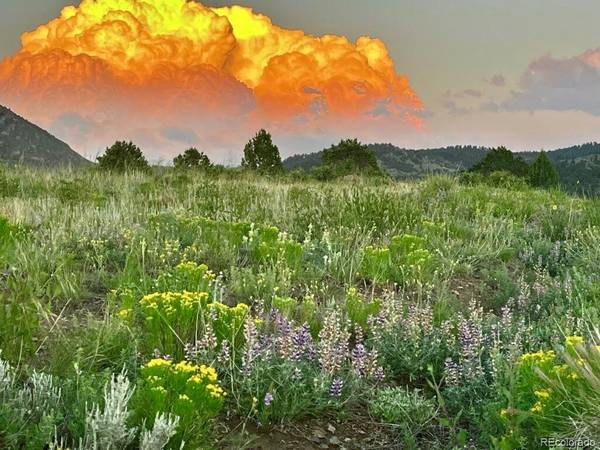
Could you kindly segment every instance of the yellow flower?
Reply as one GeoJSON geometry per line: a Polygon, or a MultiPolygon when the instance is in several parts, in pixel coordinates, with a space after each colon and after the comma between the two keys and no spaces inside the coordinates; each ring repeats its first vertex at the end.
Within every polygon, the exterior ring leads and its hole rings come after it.
{"type": "Polygon", "coordinates": [[[552,210],[555,211],[558,209],[558,205],[554,204],[552,206],[552,210]]]}
{"type": "Polygon", "coordinates": [[[544,399],[548,399],[550,396],[552,391],[550,390],[552,389],[541,389],[543,390],[538,390],[533,393],[539,398],[544,399]]]}
{"type": "Polygon", "coordinates": [[[178,397],[180,401],[190,401],[190,398],[185,394],[180,394],[182,395],[178,395],[180,396],[178,397]]]}
{"type": "Polygon", "coordinates": [[[530,411],[536,413],[538,413],[542,411],[542,405],[540,402],[536,402],[533,407],[532,407],[530,411]]]}
{"type": "Polygon", "coordinates": [[[566,344],[571,346],[575,346],[584,342],[584,341],[583,337],[579,336],[569,336],[567,337],[566,338],[566,344]]]}
{"type": "Polygon", "coordinates": [[[209,392],[210,395],[216,398],[218,398],[224,395],[224,390],[219,386],[214,384],[210,384],[206,386],[206,387],[209,392]]]}
{"type": "Polygon", "coordinates": [[[121,319],[125,320],[129,318],[132,312],[132,310],[130,309],[121,309],[118,314],[121,319]]]}
{"type": "Polygon", "coordinates": [[[197,367],[190,363],[185,361],[184,361],[177,363],[175,366],[175,370],[180,372],[189,373],[195,373],[198,369],[197,367]]]}
{"type": "Polygon", "coordinates": [[[553,360],[556,355],[554,351],[550,350],[545,352],[544,351],[540,351],[532,353],[528,353],[524,354],[519,358],[522,363],[526,362],[537,363],[541,363],[553,360]]]}
{"type": "Polygon", "coordinates": [[[157,359],[153,359],[147,363],[145,367],[149,368],[158,367],[167,367],[172,365],[172,363],[170,360],[166,360],[161,358],[155,358],[157,359]]]}

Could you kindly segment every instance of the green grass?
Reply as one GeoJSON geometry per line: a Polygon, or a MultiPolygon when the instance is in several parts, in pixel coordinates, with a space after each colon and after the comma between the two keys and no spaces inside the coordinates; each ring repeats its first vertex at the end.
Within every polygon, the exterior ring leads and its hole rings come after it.
{"type": "MultiPolygon", "coordinates": [[[[103,404],[102,385],[124,369],[134,386],[141,366],[154,357],[148,343],[159,341],[138,305],[144,295],[162,291],[209,290],[210,301],[232,307],[243,302],[251,308],[244,326],[227,320],[229,309],[196,306],[203,312],[186,318],[185,337],[176,333],[179,316],[173,316],[160,327],[177,355],[187,354],[191,362],[215,366],[227,395],[222,412],[266,425],[325,414],[349,415],[364,411],[393,385],[415,390],[435,405],[435,417],[413,430],[390,427],[407,446],[449,448],[469,440],[482,447],[518,448],[508,437],[516,425],[501,413],[513,403],[520,354],[558,346],[567,334],[591,337],[588,330],[599,321],[600,201],[519,186],[462,185],[457,178],[440,176],[409,183],[355,178],[326,183],[282,177],[263,178],[232,170],[216,175],[160,169],[150,173],[108,174],[89,169],[69,171],[14,168],[0,172],[0,346],[2,357],[18,371],[15,384],[24,383],[34,370],[51,374],[64,393],[50,415],[19,415],[14,397],[0,396],[0,447],[64,440],[67,446],[85,438],[86,405],[103,404]],[[186,261],[207,265],[213,277],[209,287],[174,278],[177,265],[186,261]],[[273,345],[271,354],[252,359],[252,376],[244,372],[252,351],[253,327],[273,345]],[[291,354],[304,322],[314,346],[314,358],[291,354]],[[334,369],[325,371],[328,348],[345,352],[334,369]],[[215,343],[198,347],[192,356],[183,346],[212,335],[215,343]],[[335,379],[344,384],[340,396],[330,394],[335,379]],[[229,332],[231,346],[226,356],[223,341],[229,332]],[[274,395],[272,406],[264,402],[266,393],[274,395]],[[374,374],[380,365],[386,379],[374,374]],[[360,360],[361,344],[368,356],[360,360]]],[[[527,449],[537,446],[536,420],[530,418],[519,425],[527,449]]],[[[571,430],[562,426],[555,432],[582,436],[576,425],[593,423],[578,415],[571,430]]],[[[129,426],[138,426],[139,411],[127,416],[129,426]]],[[[138,435],[126,447],[137,448],[138,435]]]]}

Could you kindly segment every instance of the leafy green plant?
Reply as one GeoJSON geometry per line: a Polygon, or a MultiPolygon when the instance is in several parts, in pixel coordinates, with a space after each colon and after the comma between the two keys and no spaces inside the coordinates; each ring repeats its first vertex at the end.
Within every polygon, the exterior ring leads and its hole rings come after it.
{"type": "Polygon", "coordinates": [[[432,427],[435,418],[437,414],[437,408],[434,400],[426,398],[420,390],[413,390],[403,387],[395,387],[375,390],[372,397],[369,401],[369,412],[374,416],[386,423],[396,425],[406,437],[415,437],[424,432],[428,427],[432,427]]]}
{"type": "Polygon", "coordinates": [[[394,281],[399,283],[403,283],[417,279],[426,273],[432,260],[431,253],[424,246],[425,242],[423,238],[413,235],[406,234],[399,236],[394,236],[391,241],[388,247],[377,248],[372,246],[367,246],[364,251],[363,261],[361,267],[361,272],[368,278],[377,281],[394,281]]]}
{"type": "Polygon", "coordinates": [[[184,361],[177,363],[163,359],[153,359],[142,367],[140,383],[136,395],[136,412],[139,422],[144,421],[148,424],[153,425],[160,414],[173,414],[179,418],[178,431],[173,440],[174,445],[185,441],[188,446],[195,444],[202,444],[209,429],[211,420],[218,414],[223,405],[226,393],[219,383],[217,374],[214,368],[203,365],[199,366],[184,361]]]}

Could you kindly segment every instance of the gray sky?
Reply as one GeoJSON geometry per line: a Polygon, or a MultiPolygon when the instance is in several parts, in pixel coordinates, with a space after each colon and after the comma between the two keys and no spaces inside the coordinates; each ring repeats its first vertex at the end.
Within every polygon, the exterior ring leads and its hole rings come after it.
{"type": "MultiPolygon", "coordinates": [[[[288,28],[299,28],[311,34],[343,34],[353,39],[363,34],[381,38],[387,45],[399,71],[407,75],[413,88],[424,101],[430,116],[427,121],[427,135],[417,145],[429,146],[458,143],[486,144],[500,140],[519,149],[556,146],[575,141],[600,139],[600,73],[590,93],[585,86],[561,98],[561,81],[555,86],[555,77],[566,77],[565,84],[579,83],[568,78],[577,72],[561,65],[561,61],[573,60],[586,51],[600,47],[598,25],[600,2],[596,0],[513,0],[509,1],[477,0],[238,0],[233,3],[249,6],[271,17],[275,24],[288,28]],[[536,78],[524,87],[523,80],[528,66],[541,58],[547,59],[541,81],[536,78]],[[554,99],[551,105],[543,104],[546,98],[554,99]],[[516,98],[514,91],[526,91],[516,98]],[[594,105],[579,105],[591,101],[594,105]]],[[[0,0],[0,58],[8,56],[19,48],[19,35],[58,15],[61,7],[79,2],[55,0],[0,0]]],[[[214,6],[231,5],[230,1],[211,0],[203,3],[214,6]]]]}

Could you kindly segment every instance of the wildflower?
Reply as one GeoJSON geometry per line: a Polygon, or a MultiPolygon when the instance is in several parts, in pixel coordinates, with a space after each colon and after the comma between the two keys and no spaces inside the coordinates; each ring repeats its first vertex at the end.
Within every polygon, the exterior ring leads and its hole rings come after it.
{"type": "Polygon", "coordinates": [[[266,407],[269,407],[272,402],[274,399],[273,395],[269,392],[267,392],[264,398],[264,403],[266,407]]]}
{"type": "Polygon", "coordinates": [[[121,309],[118,314],[121,319],[126,320],[131,316],[132,310],[130,309],[121,309]]]}
{"type": "Polygon", "coordinates": [[[165,359],[161,358],[157,358],[149,361],[146,365],[146,367],[150,368],[155,367],[161,367],[170,366],[172,365],[172,361],[165,359]]]}
{"type": "Polygon", "coordinates": [[[330,396],[335,397],[339,397],[341,396],[344,384],[343,380],[339,378],[335,378],[332,383],[329,392],[330,396]]]}
{"type": "Polygon", "coordinates": [[[310,333],[310,329],[309,324],[305,323],[295,331],[292,336],[293,351],[292,354],[292,360],[296,361],[300,361],[302,358],[313,359],[315,355],[313,342],[312,337],[310,333]]]}
{"type": "Polygon", "coordinates": [[[461,364],[460,368],[461,374],[465,379],[469,379],[476,378],[482,375],[482,370],[480,356],[482,341],[482,330],[474,320],[470,319],[462,319],[459,326],[459,341],[461,348],[460,362],[461,364]]]}
{"type": "Polygon", "coordinates": [[[445,359],[445,373],[446,383],[451,386],[455,386],[459,384],[460,374],[459,366],[450,358],[445,359]]]}
{"type": "Polygon", "coordinates": [[[359,377],[365,377],[368,356],[364,346],[361,342],[354,347],[351,354],[352,364],[356,372],[359,377]]]}
{"type": "Polygon", "coordinates": [[[551,389],[541,389],[543,390],[538,390],[533,393],[539,398],[542,399],[547,399],[549,398],[551,393],[551,389]]]}
{"type": "Polygon", "coordinates": [[[245,350],[242,356],[242,371],[245,375],[249,375],[252,370],[252,365],[258,354],[260,346],[258,331],[254,322],[251,317],[248,317],[245,322],[244,328],[245,346],[245,350]]]}
{"type": "Polygon", "coordinates": [[[385,374],[382,366],[377,366],[373,374],[373,377],[376,382],[382,382],[385,378],[385,374]]]}
{"type": "Polygon", "coordinates": [[[534,404],[534,406],[529,410],[534,413],[539,413],[543,410],[542,405],[539,401],[534,404]]]}
{"type": "Polygon", "coordinates": [[[550,350],[551,351],[541,351],[530,353],[523,354],[519,360],[523,363],[533,363],[537,364],[544,363],[554,360],[556,355],[554,351],[550,350]]]}
{"type": "Polygon", "coordinates": [[[340,369],[341,365],[347,357],[348,347],[348,343],[350,336],[346,326],[342,324],[338,311],[333,311],[325,317],[323,327],[319,334],[321,340],[319,350],[319,362],[323,371],[326,373],[331,374],[340,369]]]}
{"type": "Polygon", "coordinates": [[[566,338],[566,344],[574,347],[579,344],[582,344],[584,341],[583,337],[579,336],[569,336],[567,337],[566,338]]]}
{"type": "Polygon", "coordinates": [[[217,357],[218,362],[222,364],[226,363],[229,360],[230,356],[230,346],[228,340],[223,340],[221,344],[221,348],[219,353],[217,357]]]}
{"type": "Polygon", "coordinates": [[[552,210],[554,211],[558,210],[558,206],[557,204],[553,204],[552,206],[552,210]]]}
{"type": "Polygon", "coordinates": [[[298,381],[302,379],[302,372],[298,367],[294,368],[294,371],[291,378],[295,381],[298,381]]]}

